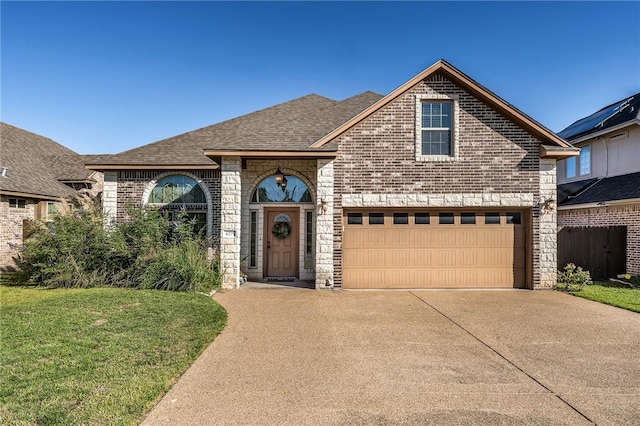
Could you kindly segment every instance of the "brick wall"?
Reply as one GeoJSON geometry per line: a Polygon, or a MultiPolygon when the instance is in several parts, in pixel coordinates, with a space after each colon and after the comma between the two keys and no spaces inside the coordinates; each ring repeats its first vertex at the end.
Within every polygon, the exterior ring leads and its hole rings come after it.
{"type": "MultiPolygon", "coordinates": [[[[407,194],[407,199],[418,194],[474,194],[481,207],[485,196],[494,195],[499,199],[502,194],[525,194],[533,213],[533,270],[537,272],[543,259],[539,255],[539,209],[536,202],[540,197],[540,161],[538,151],[539,141],[534,137],[480,101],[440,75],[436,74],[423,81],[337,139],[339,149],[335,164],[334,230],[334,264],[336,285],[341,284],[342,240],[342,195],[367,194],[407,194]],[[457,159],[446,161],[416,161],[416,98],[426,95],[454,97],[458,103],[458,142],[457,159]]],[[[534,273],[533,287],[541,287],[541,275],[534,273]]],[[[403,205],[417,206],[415,199],[403,205]]],[[[460,207],[464,206],[461,196],[460,207]]]]}
{"type": "MultiPolygon", "coordinates": [[[[115,215],[116,220],[127,220],[128,216],[126,212],[129,205],[138,207],[142,205],[144,196],[145,190],[150,188],[150,183],[159,177],[168,173],[164,170],[126,170],[117,172],[117,193],[114,202],[117,209],[115,215]]],[[[220,235],[220,170],[185,170],[186,173],[194,176],[203,182],[209,190],[213,206],[211,221],[212,236],[216,237],[220,235]]],[[[112,191],[108,185],[105,185],[105,193],[103,197],[106,201],[111,199],[108,192],[112,191]]],[[[176,175],[181,171],[175,171],[176,175]]]]}
{"type": "Polygon", "coordinates": [[[627,226],[627,241],[626,272],[633,274],[640,274],[640,203],[637,204],[588,208],[582,209],[560,210],[558,213],[558,227],[593,227],[616,226],[627,226]]]}
{"type": "Polygon", "coordinates": [[[0,271],[14,271],[17,267],[15,260],[19,257],[19,249],[23,243],[23,219],[34,219],[36,201],[30,199],[26,199],[26,209],[9,208],[9,198],[17,198],[1,195],[0,200],[0,231],[0,271]]]}

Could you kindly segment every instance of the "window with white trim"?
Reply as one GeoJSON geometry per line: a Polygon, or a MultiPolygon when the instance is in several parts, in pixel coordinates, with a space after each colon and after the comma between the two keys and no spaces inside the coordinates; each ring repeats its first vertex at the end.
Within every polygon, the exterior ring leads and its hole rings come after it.
{"type": "Polygon", "coordinates": [[[448,101],[421,101],[421,132],[420,136],[421,140],[421,155],[443,155],[450,156],[452,153],[452,103],[448,101]]]}
{"type": "Polygon", "coordinates": [[[425,94],[416,96],[415,149],[416,161],[456,161],[458,157],[458,144],[459,108],[457,95],[435,94],[425,94]]]}
{"type": "Polygon", "coordinates": [[[567,179],[574,178],[580,176],[589,176],[591,173],[591,162],[590,145],[585,145],[587,146],[580,147],[580,155],[577,157],[571,157],[565,160],[565,175],[567,179]]]}

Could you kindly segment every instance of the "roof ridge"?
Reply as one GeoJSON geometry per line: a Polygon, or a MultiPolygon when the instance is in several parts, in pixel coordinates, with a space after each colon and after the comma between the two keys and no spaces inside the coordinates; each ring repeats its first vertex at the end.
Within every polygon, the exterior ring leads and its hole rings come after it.
{"type": "MultiPolygon", "coordinates": [[[[296,114],[278,121],[279,122],[273,122],[271,125],[261,128],[261,131],[264,131],[266,129],[271,129],[279,126],[283,123],[295,120],[299,117],[303,116],[304,112],[300,112],[299,114],[296,114]]],[[[313,96],[315,96],[329,100],[333,102],[333,104],[329,106],[323,107],[316,109],[317,112],[324,111],[331,107],[334,107],[344,101],[338,101],[315,94],[311,94],[297,99],[301,99],[313,96]]],[[[241,138],[238,137],[231,139],[230,138],[229,142],[233,142],[238,140],[241,138]]],[[[256,135],[260,134],[256,131],[252,132],[248,132],[249,135],[256,135]]]]}
{"type": "Polygon", "coordinates": [[[245,118],[249,116],[291,103],[314,97],[325,99],[334,102],[338,102],[334,100],[314,93],[312,93],[273,105],[250,112],[215,123],[182,133],[181,133],[150,143],[113,154],[115,156],[125,155],[143,148],[156,145],[166,141],[177,137],[189,135],[207,129],[227,123],[230,123],[245,118]]]}

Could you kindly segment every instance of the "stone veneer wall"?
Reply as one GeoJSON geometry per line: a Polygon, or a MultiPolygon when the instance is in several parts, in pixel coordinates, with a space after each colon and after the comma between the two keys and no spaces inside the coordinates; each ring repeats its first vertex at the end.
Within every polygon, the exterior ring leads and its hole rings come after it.
{"type": "Polygon", "coordinates": [[[255,267],[249,267],[248,260],[241,265],[241,269],[252,279],[261,279],[263,274],[263,231],[264,222],[263,213],[264,207],[284,206],[301,208],[300,220],[299,245],[300,251],[299,262],[300,280],[312,279],[315,275],[313,265],[309,268],[304,268],[304,254],[303,250],[305,246],[304,219],[303,211],[311,209],[316,210],[314,204],[284,204],[268,203],[256,205],[251,205],[251,198],[256,186],[264,179],[272,175],[278,167],[284,174],[293,175],[301,179],[308,187],[315,202],[316,198],[316,175],[317,171],[316,160],[256,160],[246,159],[241,174],[241,212],[241,259],[248,259],[250,252],[250,210],[258,211],[257,236],[257,263],[255,267]]]}
{"type": "Polygon", "coordinates": [[[570,226],[571,227],[593,227],[616,226],[627,226],[626,272],[632,274],[640,274],[640,203],[631,204],[563,210],[558,211],[558,227],[570,226]]]}
{"type": "Polygon", "coordinates": [[[220,226],[220,250],[222,274],[222,288],[239,288],[239,277],[241,259],[240,257],[241,219],[241,179],[240,175],[241,169],[241,161],[239,157],[222,157],[221,162],[221,204],[220,215],[221,219],[220,226]]]}
{"type": "Polygon", "coordinates": [[[19,249],[23,244],[23,220],[28,219],[34,219],[35,215],[35,207],[37,200],[2,195],[0,198],[0,224],[3,224],[0,228],[0,271],[13,271],[17,269],[16,259],[19,257],[19,249]],[[18,198],[26,200],[26,209],[9,208],[9,198],[18,198]]]}
{"type": "Polygon", "coordinates": [[[551,168],[555,171],[555,159],[541,163],[538,152],[540,141],[521,128],[442,76],[437,74],[421,82],[367,119],[336,139],[339,149],[334,165],[334,276],[336,285],[341,285],[342,251],[342,207],[368,206],[377,203],[389,203],[392,198],[397,205],[412,207],[518,206],[530,208],[532,213],[532,233],[530,239],[534,249],[531,255],[533,288],[550,287],[555,281],[555,241],[548,232],[551,223],[555,224],[555,215],[549,215],[541,219],[539,204],[542,197],[541,184],[545,186],[545,197],[550,192],[551,168]],[[452,161],[416,160],[416,99],[426,95],[454,97],[458,103],[457,158],[452,161]],[[540,234],[541,229],[545,232],[542,245],[540,234]],[[361,203],[353,202],[360,197],[361,203]]]}

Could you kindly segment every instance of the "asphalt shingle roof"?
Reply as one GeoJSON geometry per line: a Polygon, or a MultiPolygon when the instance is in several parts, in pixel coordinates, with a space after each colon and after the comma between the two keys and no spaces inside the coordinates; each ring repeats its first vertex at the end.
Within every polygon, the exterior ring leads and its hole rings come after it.
{"type": "Polygon", "coordinates": [[[89,181],[93,172],[84,168],[84,157],[52,140],[5,123],[0,123],[0,168],[7,167],[6,177],[0,177],[0,190],[53,197],[65,197],[73,195],[75,191],[59,181],[89,181]]]}
{"type": "MultiPolygon", "coordinates": [[[[364,93],[339,101],[312,94],[235,118],[110,156],[96,156],[87,160],[87,164],[102,165],[190,165],[195,166],[214,165],[214,162],[203,154],[203,150],[257,151],[262,150],[295,151],[315,151],[308,147],[328,133],[380,99],[382,95],[371,92],[364,93]]],[[[331,147],[322,147],[320,151],[331,150],[331,147]]]]}
{"type": "Polygon", "coordinates": [[[558,135],[565,139],[570,140],[585,136],[589,134],[598,132],[625,122],[639,118],[640,108],[640,92],[635,95],[625,98],[605,107],[594,113],[577,121],[558,133],[558,135]]]}
{"type": "Polygon", "coordinates": [[[611,201],[640,198],[640,172],[628,174],[600,179],[595,182],[590,182],[594,179],[572,183],[575,185],[586,181],[586,185],[574,195],[569,197],[559,204],[563,206],[596,203],[611,201]]]}

